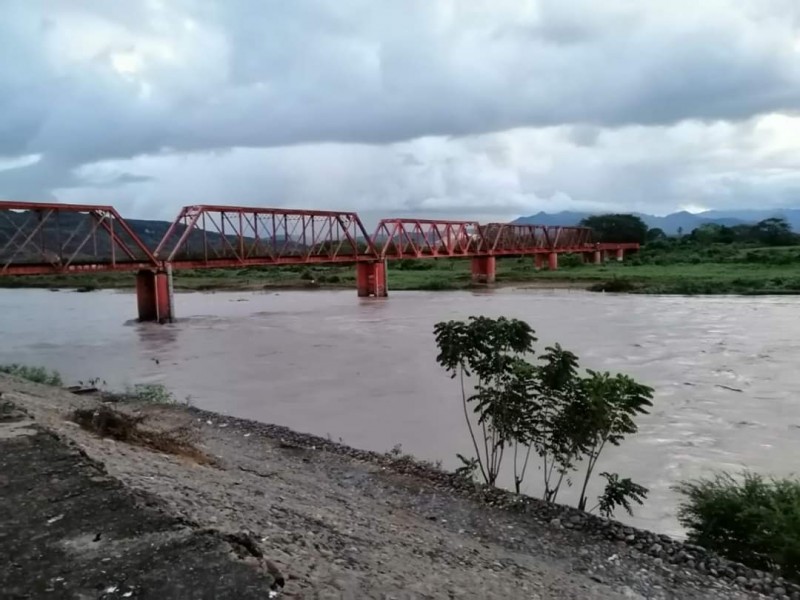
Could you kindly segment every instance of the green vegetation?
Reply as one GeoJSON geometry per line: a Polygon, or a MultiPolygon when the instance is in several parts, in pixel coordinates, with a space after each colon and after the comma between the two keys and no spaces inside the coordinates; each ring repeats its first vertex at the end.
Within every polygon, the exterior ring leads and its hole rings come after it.
{"type": "MultiPolygon", "coordinates": [[[[471,317],[466,321],[449,321],[436,324],[434,332],[439,353],[436,360],[454,378],[459,380],[463,410],[475,454],[469,458],[458,455],[463,464],[458,473],[472,478],[477,472],[486,484],[495,486],[504,459],[512,456],[515,488],[519,494],[533,453],[540,458],[545,485],[543,499],[555,503],[562,485],[571,485],[572,473],[584,469],[578,508],[587,511],[587,487],[603,449],[609,445],[619,445],[627,435],[638,431],[634,418],[651,407],[652,389],[623,374],[614,375],[587,370],[580,374],[577,356],[559,346],[546,347],[537,364],[527,360],[534,353],[535,333],[524,321],[504,318],[471,317]],[[470,407],[475,416],[470,418],[470,407]]],[[[631,502],[641,504],[647,493],[647,489],[615,474],[600,473],[606,480],[606,487],[593,509],[608,517],[620,506],[631,513],[631,502]]]]}
{"type": "Polygon", "coordinates": [[[127,388],[123,398],[129,401],[135,401],[152,404],[175,404],[176,400],[173,394],[162,384],[135,384],[127,388]]]}
{"type": "Polygon", "coordinates": [[[0,372],[25,379],[37,383],[55,386],[63,386],[61,375],[56,371],[49,371],[42,367],[34,367],[16,364],[0,365],[0,372]]]}
{"type": "Polygon", "coordinates": [[[800,582],[800,481],[793,479],[765,479],[758,475],[747,473],[739,480],[729,474],[723,473],[711,478],[681,483],[677,488],[684,496],[678,515],[683,526],[687,528],[689,541],[712,550],[728,558],[755,568],[775,571],[788,578],[800,582]]]}

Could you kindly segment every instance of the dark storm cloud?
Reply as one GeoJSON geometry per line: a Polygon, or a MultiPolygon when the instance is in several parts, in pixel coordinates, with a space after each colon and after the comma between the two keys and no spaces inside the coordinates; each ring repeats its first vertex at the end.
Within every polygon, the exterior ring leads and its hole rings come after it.
{"type": "MultiPolygon", "coordinates": [[[[424,0],[390,3],[372,0],[294,1],[229,0],[213,3],[189,0],[112,3],[96,0],[5,0],[0,32],[0,156],[41,155],[41,163],[0,172],[0,195],[11,191],[36,195],[78,184],[76,168],[104,160],[241,147],[268,147],[335,142],[385,145],[426,136],[472,136],[515,128],[572,125],[574,143],[592,147],[603,129],[635,124],[662,125],[688,120],[742,120],[762,113],[794,111],[800,104],[800,66],[797,49],[797,3],[778,0],[693,2],[678,0],[645,3],[547,0],[534,1],[424,0]]],[[[133,181],[120,175],[119,184],[133,181]]]]}

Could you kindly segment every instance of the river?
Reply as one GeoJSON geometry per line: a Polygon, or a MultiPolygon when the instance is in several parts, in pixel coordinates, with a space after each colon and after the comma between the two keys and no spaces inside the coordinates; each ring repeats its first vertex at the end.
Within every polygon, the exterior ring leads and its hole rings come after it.
{"type": "MultiPolygon", "coordinates": [[[[582,292],[501,289],[489,292],[394,292],[389,299],[359,300],[351,291],[177,293],[178,322],[167,326],[129,321],[136,308],[133,294],[109,291],[86,293],[0,289],[0,363],[43,365],[59,370],[68,382],[99,377],[116,389],[134,383],[163,383],[179,398],[200,407],[330,437],[356,447],[385,451],[400,443],[404,451],[455,468],[455,452],[470,452],[457,385],[436,365],[432,329],[436,321],[477,315],[518,317],[531,323],[543,345],[557,342],[579,354],[583,367],[627,373],[656,389],[653,413],[639,418],[640,432],[617,448],[607,449],[598,470],[616,471],[650,488],[650,496],[632,519],[620,512],[619,519],[656,531],[680,535],[673,483],[721,468],[784,475],[795,471],[800,450],[800,370],[800,297],[669,297],[599,294],[582,292]]],[[[540,493],[540,473],[534,469],[528,476],[528,493],[540,493]]]]}

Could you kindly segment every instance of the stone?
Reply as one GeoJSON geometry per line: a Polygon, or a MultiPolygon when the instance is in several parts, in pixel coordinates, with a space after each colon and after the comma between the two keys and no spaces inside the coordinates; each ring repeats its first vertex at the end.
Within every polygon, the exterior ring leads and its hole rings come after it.
{"type": "Polygon", "coordinates": [[[651,554],[656,555],[660,554],[662,552],[663,548],[660,544],[657,543],[652,545],[649,551],[651,554]]]}
{"type": "Polygon", "coordinates": [[[786,594],[786,590],[784,587],[780,586],[775,586],[772,591],[774,595],[780,597],[786,594]]]}

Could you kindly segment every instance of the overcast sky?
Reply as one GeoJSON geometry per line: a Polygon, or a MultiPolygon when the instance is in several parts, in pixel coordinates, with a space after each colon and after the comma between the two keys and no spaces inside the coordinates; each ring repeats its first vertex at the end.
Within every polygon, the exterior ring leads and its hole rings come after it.
{"type": "Polygon", "coordinates": [[[358,210],[368,215],[439,214],[457,218],[505,219],[546,210],[636,210],[660,214],[682,209],[800,206],[800,3],[795,0],[143,0],[0,0],[0,198],[115,204],[125,217],[171,218],[183,204],[214,203],[358,210]]]}

